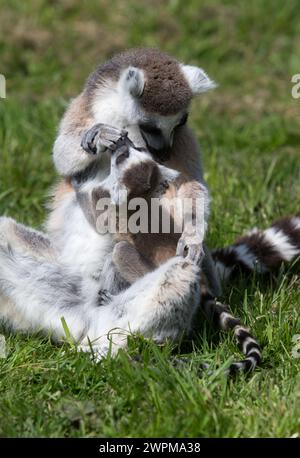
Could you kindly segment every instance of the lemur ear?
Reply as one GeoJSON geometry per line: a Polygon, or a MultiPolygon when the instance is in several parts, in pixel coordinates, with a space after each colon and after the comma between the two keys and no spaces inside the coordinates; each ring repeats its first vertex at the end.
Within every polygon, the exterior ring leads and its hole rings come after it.
{"type": "Polygon", "coordinates": [[[185,77],[189,84],[191,90],[194,95],[207,91],[216,87],[216,83],[208,77],[204,70],[200,68],[195,66],[185,65],[181,65],[181,69],[183,72],[185,77]]]}
{"type": "Polygon", "coordinates": [[[120,80],[121,85],[123,90],[127,91],[128,92],[134,97],[139,97],[142,95],[144,88],[145,83],[144,74],[142,70],[135,67],[134,67],[129,66],[123,73],[120,80]]]}
{"type": "Polygon", "coordinates": [[[160,164],[158,164],[159,169],[162,177],[167,183],[171,183],[178,179],[178,178],[180,174],[181,173],[176,170],[169,168],[171,167],[166,167],[160,164]]]}

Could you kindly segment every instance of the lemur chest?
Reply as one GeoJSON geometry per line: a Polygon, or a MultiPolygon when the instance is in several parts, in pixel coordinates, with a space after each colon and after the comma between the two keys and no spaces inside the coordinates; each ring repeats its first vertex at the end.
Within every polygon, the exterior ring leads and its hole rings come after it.
{"type": "Polygon", "coordinates": [[[89,223],[81,209],[73,187],[65,182],[61,182],[56,188],[55,192],[55,196],[47,223],[47,230],[59,254],[59,261],[73,269],[94,278],[98,278],[102,271],[107,256],[112,250],[112,239],[109,234],[100,236],[89,223]]]}

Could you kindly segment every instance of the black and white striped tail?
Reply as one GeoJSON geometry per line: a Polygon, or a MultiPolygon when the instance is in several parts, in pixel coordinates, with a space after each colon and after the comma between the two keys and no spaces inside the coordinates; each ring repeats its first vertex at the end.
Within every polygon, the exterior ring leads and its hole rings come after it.
{"type": "Polygon", "coordinates": [[[245,359],[232,363],[229,368],[229,375],[233,375],[239,372],[252,372],[260,363],[262,358],[261,351],[259,344],[246,327],[242,325],[240,321],[231,314],[227,306],[218,302],[209,293],[202,295],[202,307],[208,319],[212,321],[217,328],[223,330],[233,330],[237,343],[240,349],[245,355],[245,359]]]}
{"type": "Polygon", "coordinates": [[[239,271],[249,272],[254,271],[261,273],[266,273],[280,266],[282,262],[286,262],[291,261],[300,255],[300,212],[297,216],[283,218],[275,222],[272,226],[265,230],[260,230],[254,229],[244,236],[240,238],[232,245],[225,248],[217,249],[211,252],[221,279],[226,280],[233,274],[239,271]]]}

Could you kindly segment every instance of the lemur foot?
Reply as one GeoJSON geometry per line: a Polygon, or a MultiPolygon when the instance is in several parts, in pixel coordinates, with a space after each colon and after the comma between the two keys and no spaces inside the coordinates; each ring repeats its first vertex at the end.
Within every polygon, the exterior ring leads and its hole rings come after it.
{"type": "Polygon", "coordinates": [[[106,149],[114,150],[116,148],[116,144],[120,138],[124,137],[127,133],[127,132],[105,124],[100,123],[96,124],[83,135],[81,143],[81,147],[89,154],[96,155],[102,152],[106,149]]]}
{"type": "Polygon", "coordinates": [[[100,306],[106,305],[112,298],[113,296],[105,289],[100,289],[98,292],[98,296],[97,305],[100,306]]]}

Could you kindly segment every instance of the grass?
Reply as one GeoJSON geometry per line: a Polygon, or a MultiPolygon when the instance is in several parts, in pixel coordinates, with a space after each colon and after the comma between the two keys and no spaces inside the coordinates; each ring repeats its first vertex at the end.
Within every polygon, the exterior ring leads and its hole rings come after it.
{"type": "MultiPolygon", "coordinates": [[[[47,191],[55,178],[51,157],[51,149],[59,120],[70,97],[77,94],[90,70],[114,52],[137,45],[157,46],[175,55],[183,62],[200,64],[220,85],[214,93],[205,95],[194,103],[191,122],[204,151],[206,174],[213,198],[209,237],[210,246],[226,245],[251,226],[265,227],[282,214],[292,214],[300,209],[300,101],[291,97],[291,75],[300,72],[300,8],[297,0],[257,0],[253,2],[211,0],[162,1],[130,0],[125,2],[108,0],[95,1],[2,0],[0,22],[0,72],[7,78],[7,98],[0,100],[0,214],[10,215],[29,225],[40,226],[44,220],[47,191]]],[[[255,278],[230,285],[224,294],[233,309],[253,330],[265,349],[263,366],[249,377],[227,382],[218,372],[213,376],[199,377],[198,368],[201,360],[215,365],[228,363],[231,356],[240,357],[230,334],[217,336],[204,323],[191,349],[182,347],[181,353],[187,352],[190,360],[179,367],[173,368],[169,360],[179,351],[170,346],[158,347],[140,338],[131,339],[129,355],[123,352],[114,360],[108,359],[94,366],[86,355],[77,355],[68,344],[58,349],[43,337],[6,336],[8,357],[0,360],[0,436],[131,437],[163,436],[262,437],[288,437],[300,435],[300,392],[299,359],[292,358],[293,336],[300,333],[299,304],[299,268],[286,266],[269,285],[255,278]]]]}

